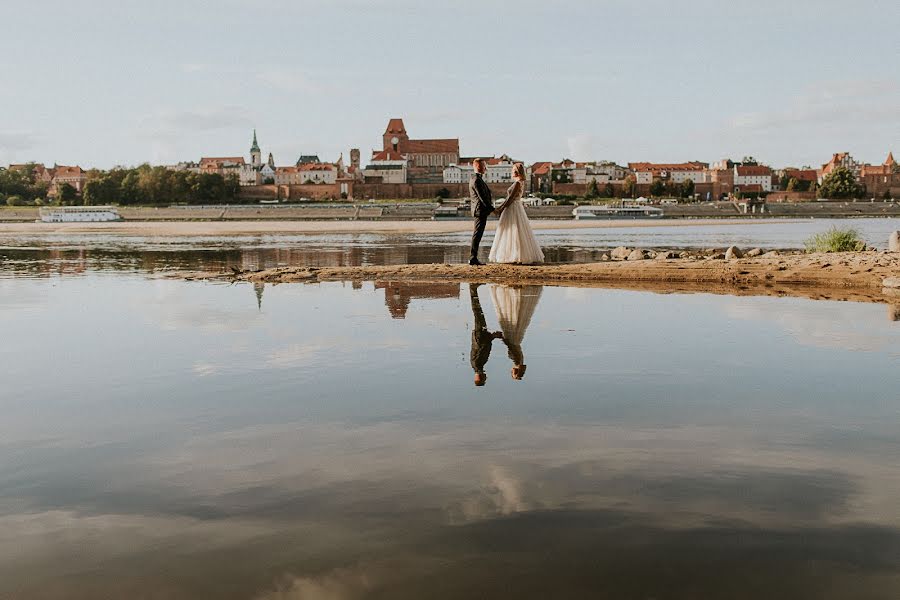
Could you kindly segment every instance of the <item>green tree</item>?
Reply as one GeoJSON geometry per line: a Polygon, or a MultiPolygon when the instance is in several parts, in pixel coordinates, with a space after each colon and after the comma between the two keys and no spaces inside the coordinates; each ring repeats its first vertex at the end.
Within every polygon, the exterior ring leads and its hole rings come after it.
{"type": "Polygon", "coordinates": [[[58,189],[57,196],[57,201],[60,206],[66,206],[74,204],[76,201],[78,196],[77,191],[73,186],[67,183],[63,183],[58,189]]]}
{"type": "Polygon", "coordinates": [[[634,197],[636,190],[636,178],[633,174],[627,176],[624,181],[623,186],[623,197],[634,197]]]}
{"type": "Polygon", "coordinates": [[[451,193],[446,187],[441,187],[443,188],[438,189],[436,193],[436,197],[440,199],[446,199],[450,197],[451,193]]]}
{"type": "Polygon", "coordinates": [[[24,199],[20,196],[16,195],[12,195],[6,198],[6,204],[11,207],[19,206],[23,206],[25,203],[24,199]]]}
{"type": "Polygon", "coordinates": [[[85,206],[111,204],[118,201],[119,191],[119,187],[114,179],[109,175],[104,174],[90,181],[86,184],[82,194],[83,202],[85,206]]]}
{"type": "Polygon", "coordinates": [[[838,167],[831,172],[824,180],[818,191],[818,197],[825,199],[838,199],[861,198],[865,196],[865,186],[861,184],[850,170],[844,167],[838,167]]]}
{"type": "Polygon", "coordinates": [[[686,179],[681,185],[681,198],[693,198],[695,191],[695,185],[692,179],[686,179]]]}
{"type": "Polygon", "coordinates": [[[596,179],[591,179],[590,183],[588,184],[585,196],[586,199],[595,199],[600,197],[600,191],[596,179]]]}
{"type": "Polygon", "coordinates": [[[615,197],[615,191],[613,186],[612,183],[608,182],[605,184],[604,191],[604,197],[608,198],[612,198],[615,197]]]}
{"type": "Polygon", "coordinates": [[[228,202],[233,202],[237,201],[240,195],[240,182],[237,174],[232,173],[224,178],[224,193],[221,199],[228,202]]]}
{"type": "Polygon", "coordinates": [[[651,184],[650,188],[650,192],[651,196],[657,197],[661,196],[665,193],[666,189],[665,183],[662,179],[656,178],[651,184]]]}

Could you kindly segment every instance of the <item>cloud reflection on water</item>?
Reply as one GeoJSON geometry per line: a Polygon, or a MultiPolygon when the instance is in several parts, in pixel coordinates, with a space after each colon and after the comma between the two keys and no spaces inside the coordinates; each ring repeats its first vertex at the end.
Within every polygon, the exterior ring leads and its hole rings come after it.
{"type": "MultiPolygon", "coordinates": [[[[1,400],[5,412],[0,491],[0,595],[54,598],[136,597],[313,598],[575,597],[890,598],[900,592],[900,467],[895,460],[897,414],[885,381],[898,365],[886,347],[829,346],[830,362],[794,334],[805,315],[828,323],[829,336],[888,327],[878,307],[773,299],[654,295],[633,292],[542,290],[518,339],[530,368],[523,382],[509,379],[509,359],[500,352],[486,364],[494,376],[485,388],[473,389],[468,358],[472,317],[468,295],[412,296],[403,321],[393,320],[385,291],[370,285],[267,286],[262,312],[250,287],[158,282],[94,280],[73,287],[84,294],[83,322],[54,321],[53,343],[91,367],[105,366],[104,386],[68,385],[78,373],[61,362],[57,385],[15,379],[18,400],[1,400]],[[792,316],[773,330],[758,325],[779,309],[792,316]],[[850,382],[863,397],[846,406],[844,385],[850,382]],[[90,330],[103,337],[91,346],[82,343],[90,330]],[[817,386],[787,387],[816,377],[817,386]],[[106,348],[124,348],[121,359],[106,348]]],[[[49,339],[33,333],[38,317],[26,315],[8,326],[20,345],[9,364],[34,378],[44,367],[27,362],[49,339]]],[[[483,295],[486,326],[501,330],[515,314],[492,302],[515,290],[483,295]]],[[[66,293],[46,293],[43,301],[58,315],[69,306],[66,293]]],[[[46,291],[46,280],[20,284],[26,295],[46,291]]],[[[895,328],[880,335],[895,341],[895,328]]]]}

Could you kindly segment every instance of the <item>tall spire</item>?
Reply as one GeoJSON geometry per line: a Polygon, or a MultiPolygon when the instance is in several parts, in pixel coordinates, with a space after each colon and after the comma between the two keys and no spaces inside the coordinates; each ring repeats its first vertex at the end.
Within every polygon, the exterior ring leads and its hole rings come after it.
{"type": "Polygon", "coordinates": [[[893,156],[892,152],[889,152],[888,156],[884,164],[887,166],[892,166],[896,164],[895,160],[893,156]]]}
{"type": "Polygon", "coordinates": [[[253,140],[252,144],[251,149],[250,148],[251,153],[256,152],[260,152],[260,149],[257,140],[256,131],[254,128],[253,135],[253,140]]]}

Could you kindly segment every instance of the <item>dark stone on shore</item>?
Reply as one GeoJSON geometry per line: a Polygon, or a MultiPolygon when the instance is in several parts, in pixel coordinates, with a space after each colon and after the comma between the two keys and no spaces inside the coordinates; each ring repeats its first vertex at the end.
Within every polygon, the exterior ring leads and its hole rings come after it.
{"type": "Polygon", "coordinates": [[[671,251],[660,251],[655,257],[656,260],[668,260],[676,258],[676,254],[671,251]]]}

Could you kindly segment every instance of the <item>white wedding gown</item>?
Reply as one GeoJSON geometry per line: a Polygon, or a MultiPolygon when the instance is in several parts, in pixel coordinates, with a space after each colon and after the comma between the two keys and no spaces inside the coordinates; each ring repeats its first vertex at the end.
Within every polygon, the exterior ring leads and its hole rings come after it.
{"type": "Polygon", "coordinates": [[[503,285],[496,285],[491,287],[491,295],[504,340],[509,350],[509,355],[515,364],[522,364],[524,360],[521,345],[540,299],[543,287],[539,286],[512,287],[503,285]]]}
{"type": "Polygon", "coordinates": [[[523,183],[516,181],[509,189],[495,233],[488,260],[495,263],[511,263],[528,264],[543,263],[544,255],[533,231],[521,200],[523,191],[523,183]]]}

